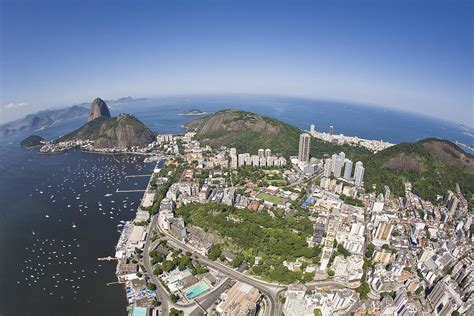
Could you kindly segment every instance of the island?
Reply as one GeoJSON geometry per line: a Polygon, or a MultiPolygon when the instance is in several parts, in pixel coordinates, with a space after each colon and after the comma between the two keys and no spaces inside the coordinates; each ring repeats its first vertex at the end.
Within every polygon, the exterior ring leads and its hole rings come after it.
{"type": "Polygon", "coordinates": [[[209,114],[208,112],[204,112],[198,109],[191,109],[189,110],[184,111],[180,113],[179,114],[179,115],[188,116],[201,116],[209,114]]]}

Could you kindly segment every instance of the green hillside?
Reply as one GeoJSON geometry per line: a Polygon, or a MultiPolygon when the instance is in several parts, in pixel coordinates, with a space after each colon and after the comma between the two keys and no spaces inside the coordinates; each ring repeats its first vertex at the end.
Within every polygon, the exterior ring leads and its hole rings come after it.
{"type": "Polygon", "coordinates": [[[20,144],[23,147],[28,148],[32,148],[41,145],[41,142],[45,139],[40,136],[36,135],[31,135],[23,140],[20,144]]]}
{"type": "Polygon", "coordinates": [[[154,133],[140,121],[131,115],[119,115],[121,116],[111,118],[104,116],[99,117],[93,120],[88,122],[78,129],[58,139],[57,141],[80,140],[90,140],[95,141],[95,147],[109,148],[114,147],[124,148],[134,146],[146,146],[154,140],[154,133]]]}
{"type": "Polygon", "coordinates": [[[224,110],[192,121],[186,124],[187,129],[197,131],[197,138],[201,143],[215,147],[224,146],[236,148],[239,153],[248,152],[254,154],[261,148],[269,148],[275,153],[280,154],[286,157],[297,154],[300,129],[280,121],[253,113],[235,110],[224,110]]]}
{"type": "MultiPolygon", "coordinates": [[[[312,138],[311,143],[311,157],[326,158],[335,153],[345,152],[347,157],[355,162],[360,160],[364,163],[365,171],[364,183],[367,191],[371,192],[375,185],[377,193],[381,191],[384,185],[388,185],[394,195],[404,196],[404,181],[410,181],[413,185],[413,192],[430,201],[436,201],[436,195],[444,195],[448,189],[454,190],[457,182],[460,186],[467,199],[471,199],[474,189],[474,156],[467,154],[451,142],[443,140],[430,138],[414,143],[402,143],[391,147],[375,154],[364,148],[347,145],[335,144],[312,138]]],[[[280,121],[253,113],[234,110],[224,110],[189,122],[186,127],[197,132],[197,138],[203,143],[216,148],[220,146],[235,147],[238,152],[245,152],[256,153],[259,148],[270,148],[273,152],[286,156],[297,155],[300,129],[280,121]]]]}

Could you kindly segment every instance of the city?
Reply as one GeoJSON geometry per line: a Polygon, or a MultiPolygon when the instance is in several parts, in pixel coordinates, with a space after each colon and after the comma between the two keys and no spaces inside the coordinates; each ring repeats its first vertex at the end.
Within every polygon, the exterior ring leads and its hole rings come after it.
{"type": "Polygon", "coordinates": [[[363,188],[364,167],[360,160],[354,164],[342,153],[334,153],[331,158],[317,159],[309,157],[311,134],[300,134],[298,154],[287,163],[284,157],[273,156],[271,149],[259,149],[257,153],[238,153],[235,148],[213,149],[194,139],[195,133],[189,132],[183,135],[157,135],[157,149],[170,158],[157,164],[135,219],[124,228],[116,252],[118,281],[125,283],[132,316],[145,310],[174,315],[182,312],[186,314],[247,315],[306,315],[361,314],[400,315],[470,313],[472,309],[472,242],[469,237],[472,221],[465,198],[459,190],[446,192],[441,206],[436,206],[412,193],[410,183],[405,183],[405,197],[393,197],[387,185],[380,194],[367,194],[363,188]],[[202,221],[189,219],[191,209],[195,213],[202,207],[203,216],[210,216],[207,212],[231,212],[224,217],[225,221],[238,224],[225,229],[238,229],[241,222],[250,219],[241,213],[269,215],[270,219],[278,217],[289,218],[303,212],[312,228],[304,241],[307,254],[295,257],[291,254],[268,257],[271,252],[254,256],[252,249],[222,240],[226,234],[207,229],[224,223],[201,227],[202,221]],[[280,271],[282,275],[262,272],[260,266],[280,271]],[[268,259],[272,265],[264,265],[268,259]]]}

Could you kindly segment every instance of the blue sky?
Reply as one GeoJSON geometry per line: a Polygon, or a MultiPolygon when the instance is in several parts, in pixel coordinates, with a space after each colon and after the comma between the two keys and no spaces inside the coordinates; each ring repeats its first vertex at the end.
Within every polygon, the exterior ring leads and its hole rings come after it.
{"type": "Polygon", "coordinates": [[[242,1],[49,1],[1,0],[0,92],[1,120],[6,121],[33,110],[88,101],[98,96],[108,99],[125,96],[191,95],[195,93],[253,93],[276,94],[363,103],[422,113],[473,126],[473,5],[468,1],[242,1]]]}

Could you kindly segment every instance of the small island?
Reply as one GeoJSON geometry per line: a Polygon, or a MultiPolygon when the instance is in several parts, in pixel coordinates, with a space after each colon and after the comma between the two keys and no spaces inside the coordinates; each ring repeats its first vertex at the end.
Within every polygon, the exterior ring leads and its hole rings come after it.
{"type": "Polygon", "coordinates": [[[180,113],[179,115],[192,116],[200,116],[209,114],[208,112],[204,112],[198,109],[191,109],[180,113]]]}
{"type": "Polygon", "coordinates": [[[36,135],[31,135],[23,140],[20,144],[22,147],[27,148],[33,148],[42,145],[42,143],[44,140],[45,139],[40,136],[36,135]]]}

